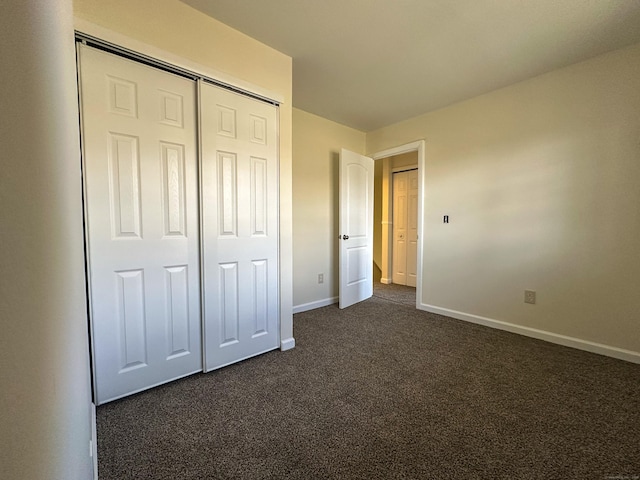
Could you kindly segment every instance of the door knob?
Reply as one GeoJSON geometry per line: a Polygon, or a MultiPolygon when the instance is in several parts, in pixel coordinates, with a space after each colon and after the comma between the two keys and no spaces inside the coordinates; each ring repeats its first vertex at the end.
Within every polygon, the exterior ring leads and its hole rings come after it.
{"type": "Polygon", "coordinates": [[[347,240],[349,239],[349,235],[343,235],[343,240],[347,240]]]}

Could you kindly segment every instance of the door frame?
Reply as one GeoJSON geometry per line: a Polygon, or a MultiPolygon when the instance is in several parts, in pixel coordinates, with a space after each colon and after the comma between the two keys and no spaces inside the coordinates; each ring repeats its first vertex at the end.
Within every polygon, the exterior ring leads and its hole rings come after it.
{"type": "MultiPolygon", "coordinates": [[[[416,308],[421,308],[422,302],[423,257],[424,227],[423,214],[424,210],[425,158],[426,141],[423,139],[394,147],[369,155],[375,161],[385,158],[411,152],[417,152],[418,156],[418,235],[417,254],[416,285],[416,308]]],[[[388,246],[392,241],[392,231],[388,222],[383,222],[382,228],[383,244],[386,240],[388,246]]],[[[392,260],[392,250],[388,247],[387,255],[382,258],[383,265],[386,263],[388,273],[392,260]]],[[[391,203],[391,197],[386,200],[391,203]]]]}

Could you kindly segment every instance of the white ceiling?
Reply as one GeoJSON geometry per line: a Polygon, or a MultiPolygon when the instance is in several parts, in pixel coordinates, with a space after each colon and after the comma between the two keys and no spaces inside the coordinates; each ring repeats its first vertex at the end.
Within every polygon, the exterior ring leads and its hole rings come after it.
{"type": "Polygon", "coordinates": [[[182,0],[183,2],[288,55],[293,58],[293,98],[295,107],[364,131],[370,131],[621,47],[640,42],[640,0],[182,0]]]}

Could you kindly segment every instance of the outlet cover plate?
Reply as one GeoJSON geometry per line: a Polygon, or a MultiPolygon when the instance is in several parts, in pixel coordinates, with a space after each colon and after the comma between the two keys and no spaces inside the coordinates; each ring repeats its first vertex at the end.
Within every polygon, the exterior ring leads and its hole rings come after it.
{"type": "Polygon", "coordinates": [[[524,302],[530,304],[535,304],[536,302],[536,292],[532,290],[525,290],[524,297],[524,302]]]}

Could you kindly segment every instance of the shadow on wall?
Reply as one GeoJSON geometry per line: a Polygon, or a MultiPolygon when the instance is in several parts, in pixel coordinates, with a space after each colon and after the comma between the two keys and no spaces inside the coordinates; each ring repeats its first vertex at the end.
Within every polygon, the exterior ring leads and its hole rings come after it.
{"type": "Polygon", "coordinates": [[[382,275],[382,273],[381,268],[377,265],[375,261],[373,263],[373,279],[374,283],[380,283],[382,275]]]}

